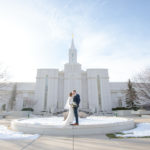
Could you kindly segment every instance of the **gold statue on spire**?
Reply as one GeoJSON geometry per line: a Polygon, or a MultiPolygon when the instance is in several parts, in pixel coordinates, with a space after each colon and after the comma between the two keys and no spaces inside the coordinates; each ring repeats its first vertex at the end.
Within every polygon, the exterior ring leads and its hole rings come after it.
{"type": "Polygon", "coordinates": [[[72,32],[72,37],[71,48],[74,49],[75,49],[74,42],[74,34],[72,32]]]}

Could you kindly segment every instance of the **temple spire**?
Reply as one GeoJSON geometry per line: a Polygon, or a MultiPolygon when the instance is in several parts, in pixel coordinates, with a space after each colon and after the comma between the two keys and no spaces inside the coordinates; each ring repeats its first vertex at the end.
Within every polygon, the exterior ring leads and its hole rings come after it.
{"type": "Polygon", "coordinates": [[[71,45],[71,49],[75,49],[74,42],[74,35],[72,33],[72,40],[71,45]]]}
{"type": "Polygon", "coordinates": [[[69,62],[70,64],[74,64],[77,63],[77,51],[74,44],[74,37],[72,33],[72,37],[71,46],[69,50],[69,62]]]}

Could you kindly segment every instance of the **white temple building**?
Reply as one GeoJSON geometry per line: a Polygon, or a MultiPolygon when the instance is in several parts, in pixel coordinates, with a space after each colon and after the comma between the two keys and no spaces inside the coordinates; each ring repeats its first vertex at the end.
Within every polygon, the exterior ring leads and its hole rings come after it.
{"type": "MultiPolygon", "coordinates": [[[[39,112],[46,111],[52,113],[60,112],[64,110],[64,106],[68,97],[69,93],[74,89],[80,94],[81,100],[80,106],[79,110],[90,112],[96,113],[94,112],[111,112],[112,108],[120,107],[121,106],[125,106],[124,99],[125,101],[125,95],[127,87],[127,83],[113,82],[109,82],[109,78],[108,69],[102,69],[98,68],[96,69],[92,69],[82,70],[81,64],[78,63],[77,58],[77,50],[74,44],[74,40],[72,39],[71,46],[69,50],[69,62],[64,65],[64,70],[59,71],[59,69],[38,69],[37,72],[36,83],[10,83],[6,86],[0,88],[0,110],[10,110],[10,102],[13,106],[13,110],[19,111],[26,106],[25,102],[30,101],[36,102],[30,107],[33,107],[35,112],[39,112]],[[12,103],[13,100],[13,105],[12,103]]],[[[28,106],[32,103],[28,102],[28,106]]]]}

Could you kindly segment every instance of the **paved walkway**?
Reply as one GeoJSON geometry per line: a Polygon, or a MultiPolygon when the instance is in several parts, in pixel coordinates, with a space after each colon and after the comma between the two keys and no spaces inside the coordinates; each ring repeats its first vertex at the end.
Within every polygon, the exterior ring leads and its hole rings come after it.
{"type": "MultiPolygon", "coordinates": [[[[79,137],[75,137],[74,146],[74,150],[146,150],[150,149],[150,138],[146,138],[126,139],[109,139],[104,135],[96,135],[98,136],[79,137]]],[[[58,137],[44,136],[40,136],[39,138],[33,141],[20,140],[12,141],[1,141],[0,139],[0,149],[3,150],[73,150],[73,142],[71,137],[58,137]]]]}
{"type": "MultiPolygon", "coordinates": [[[[110,139],[104,135],[92,135],[90,136],[84,136],[80,137],[76,136],[74,139],[74,150],[146,150],[150,149],[150,138],[138,138],[118,139],[110,139]]],[[[0,150],[73,150],[73,138],[71,137],[56,137],[41,135],[38,139],[34,140],[10,140],[4,141],[6,140],[0,140],[0,150]]],[[[135,122],[150,122],[150,118],[134,118],[135,122]]],[[[0,124],[2,124],[9,125],[9,121],[11,120],[0,120],[0,124]]]]}

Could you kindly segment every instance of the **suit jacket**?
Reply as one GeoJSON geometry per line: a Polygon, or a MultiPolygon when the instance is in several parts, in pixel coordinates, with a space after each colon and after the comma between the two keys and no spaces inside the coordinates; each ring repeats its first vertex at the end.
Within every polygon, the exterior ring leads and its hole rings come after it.
{"type": "Polygon", "coordinates": [[[74,101],[77,105],[77,107],[79,107],[80,101],[80,95],[78,94],[76,94],[73,99],[73,103],[74,101]]]}

